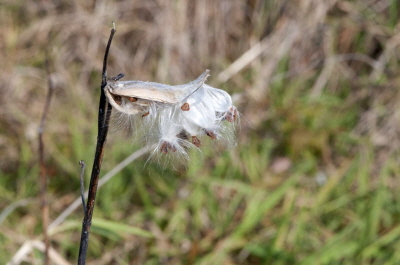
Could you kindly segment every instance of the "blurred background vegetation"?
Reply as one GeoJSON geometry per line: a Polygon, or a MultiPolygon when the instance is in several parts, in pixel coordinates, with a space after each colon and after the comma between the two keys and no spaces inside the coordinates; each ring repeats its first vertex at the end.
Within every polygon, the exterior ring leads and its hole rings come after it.
{"type": "MultiPolygon", "coordinates": [[[[40,249],[42,237],[39,191],[38,128],[47,92],[47,76],[44,65],[47,52],[50,59],[51,77],[56,86],[44,134],[45,154],[49,183],[50,221],[55,220],[79,195],[79,159],[87,162],[86,187],[95,149],[98,100],[103,56],[112,21],[116,22],[117,31],[111,49],[108,72],[109,77],[124,72],[127,80],[148,80],[172,84],[182,84],[193,79],[206,69],[212,70],[208,83],[231,93],[241,114],[241,121],[237,133],[237,146],[225,148],[205,146],[202,156],[195,156],[186,167],[165,168],[143,156],[128,165],[99,190],[88,255],[89,264],[400,264],[400,185],[399,174],[400,116],[399,69],[400,45],[399,0],[238,0],[112,1],[54,0],[22,1],[0,0],[0,7],[0,171],[0,263],[5,264],[14,257],[15,264],[42,264],[43,255],[40,249]]],[[[49,230],[54,257],[51,264],[75,264],[78,252],[83,209],[79,208],[49,230]]],[[[102,169],[102,176],[141,147],[128,133],[110,131],[102,169]]]]}

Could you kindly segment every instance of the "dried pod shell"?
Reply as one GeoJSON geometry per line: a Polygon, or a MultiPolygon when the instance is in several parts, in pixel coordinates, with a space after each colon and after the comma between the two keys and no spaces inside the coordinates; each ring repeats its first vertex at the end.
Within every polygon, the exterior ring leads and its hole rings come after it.
{"type": "Polygon", "coordinates": [[[206,70],[195,80],[184,85],[172,86],[153,82],[133,81],[119,81],[120,75],[114,78],[110,78],[103,89],[108,101],[119,114],[117,118],[125,119],[129,127],[138,124],[138,134],[143,135],[147,145],[157,144],[156,151],[165,154],[174,155],[178,158],[188,159],[187,149],[201,146],[201,141],[197,136],[207,136],[213,139],[231,139],[231,126],[227,129],[224,120],[233,122],[240,117],[232,102],[231,96],[226,92],[220,89],[204,84],[210,72],[206,70]]]}
{"type": "Polygon", "coordinates": [[[137,103],[145,104],[151,101],[174,104],[181,102],[200,88],[201,88],[209,75],[209,70],[205,70],[196,80],[183,85],[172,86],[153,82],[135,81],[117,81],[109,80],[105,88],[105,93],[111,105],[117,109],[118,111],[130,114],[135,114],[135,110],[126,109],[115,101],[116,96],[128,97],[130,102],[136,102],[129,99],[133,98],[137,99],[137,103]]]}

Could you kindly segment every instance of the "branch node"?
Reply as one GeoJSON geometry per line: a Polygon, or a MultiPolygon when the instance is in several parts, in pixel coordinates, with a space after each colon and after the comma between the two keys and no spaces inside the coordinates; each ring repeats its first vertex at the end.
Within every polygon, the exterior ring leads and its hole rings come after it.
{"type": "Polygon", "coordinates": [[[122,73],[118,74],[117,76],[108,78],[109,81],[117,81],[123,78],[124,76],[124,74],[122,73]]]}

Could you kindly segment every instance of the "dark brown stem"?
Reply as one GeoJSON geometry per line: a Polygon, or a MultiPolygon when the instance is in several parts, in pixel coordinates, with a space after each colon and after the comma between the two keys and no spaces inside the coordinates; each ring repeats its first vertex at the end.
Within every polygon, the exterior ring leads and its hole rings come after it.
{"type": "Polygon", "coordinates": [[[96,149],[94,161],[91,176],[85,215],[83,220],[78,262],[79,265],[84,265],[86,261],[86,255],[88,247],[89,234],[91,226],[92,218],[95,202],[96,195],[102,161],[108,130],[108,129],[112,107],[107,101],[105,96],[104,89],[107,83],[107,68],[108,54],[114,34],[116,31],[114,27],[111,31],[104,57],[103,64],[101,91],[99,106],[98,127],[98,132],[96,149]]]}
{"type": "Polygon", "coordinates": [[[48,83],[48,91],[39,128],[38,130],[39,150],[40,176],[40,194],[42,217],[42,226],[44,238],[45,247],[44,256],[44,264],[47,265],[49,264],[49,252],[50,242],[47,230],[49,221],[49,208],[47,198],[47,175],[46,168],[44,160],[44,150],[43,135],[45,124],[46,119],[48,112],[54,88],[54,86],[50,76],[49,63],[48,58],[46,58],[45,67],[47,75],[48,83]]]}

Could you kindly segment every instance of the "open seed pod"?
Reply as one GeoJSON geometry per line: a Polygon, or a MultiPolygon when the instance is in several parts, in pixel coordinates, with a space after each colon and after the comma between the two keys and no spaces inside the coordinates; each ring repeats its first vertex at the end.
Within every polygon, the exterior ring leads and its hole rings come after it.
{"type": "Polygon", "coordinates": [[[193,81],[183,85],[172,86],[153,82],[135,81],[118,81],[110,79],[104,89],[107,98],[110,103],[116,110],[130,119],[135,119],[143,128],[143,134],[149,144],[158,143],[157,148],[162,154],[173,153],[183,153],[185,157],[188,146],[198,148],[201,144],[200,137],[207,136],[213,140],[219,139],[223,132],[230,131],[223,129],[223,121],[234,122],[238,114],[236,109],[232,104],[232,100],[229,94],[224,91],[205,84],[206,79],[209,75],[209,70],[205,70],[198,78],[193,81]]]}

